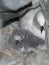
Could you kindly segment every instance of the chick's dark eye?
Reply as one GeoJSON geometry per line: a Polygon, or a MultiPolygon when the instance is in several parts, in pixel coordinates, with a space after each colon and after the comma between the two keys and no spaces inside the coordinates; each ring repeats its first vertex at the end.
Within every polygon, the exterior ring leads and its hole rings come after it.
{"type": "Polygon", "coordinates": [[[23,38],[23,36],[20,37],[23,38]]]}

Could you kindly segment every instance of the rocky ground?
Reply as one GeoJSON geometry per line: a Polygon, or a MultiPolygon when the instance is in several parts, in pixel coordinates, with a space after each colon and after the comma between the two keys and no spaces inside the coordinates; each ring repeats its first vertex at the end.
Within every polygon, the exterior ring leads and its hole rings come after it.
{"type": "Polygon", "coordinates": [[[5,28],[0,30],[0,65],[49,65],[49,51],[47,50],[34,49],[33,48],[34,52],[30,52],[25,54],[18,51],[11,47],[9,43],[8,42],[9,37],[11,34],[13,30],[13,27],[10,25],[5,28]]]}

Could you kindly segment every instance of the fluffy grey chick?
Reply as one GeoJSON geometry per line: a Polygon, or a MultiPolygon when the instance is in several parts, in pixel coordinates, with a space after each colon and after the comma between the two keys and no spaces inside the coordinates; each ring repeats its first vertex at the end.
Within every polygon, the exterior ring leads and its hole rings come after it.
{"type": "Polygon", "coordinates": [[[9,39],[9,42],[11,46],[15,49],[21,50],[20,49],[22,50],[20,51],[25,51],[23,49],[27,50],[29,48],[35,48],[40,45],[42,45],[46,42],[45,41],[37,37],[30,32],[31,31],[21,29],[17,29],[15,30],[14,30],[9,39]]]}

